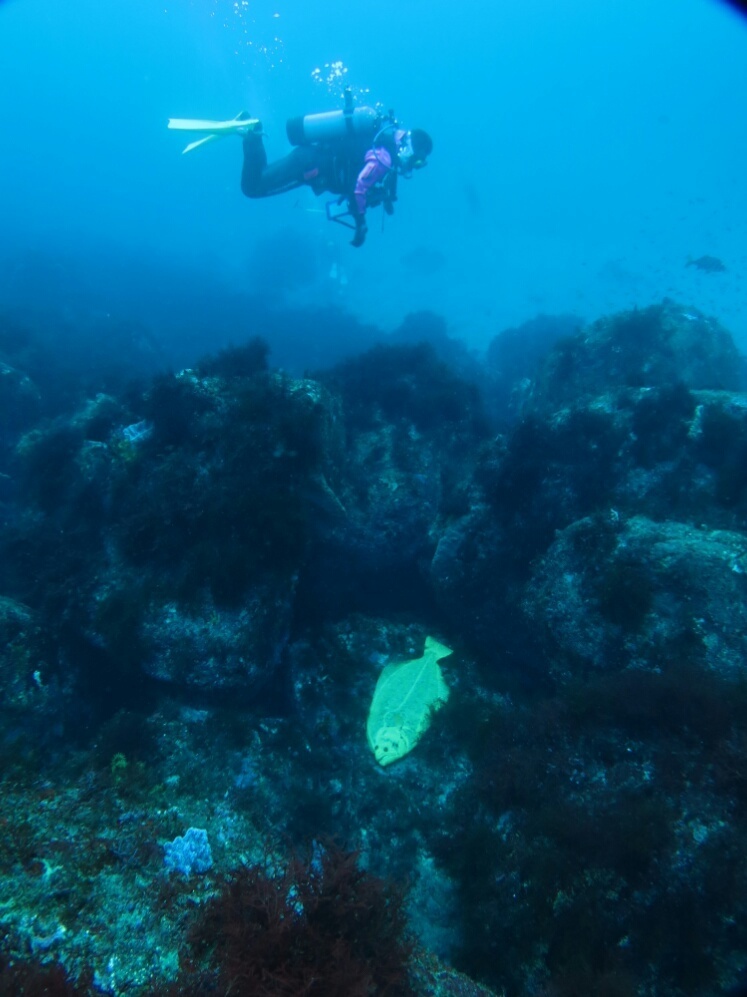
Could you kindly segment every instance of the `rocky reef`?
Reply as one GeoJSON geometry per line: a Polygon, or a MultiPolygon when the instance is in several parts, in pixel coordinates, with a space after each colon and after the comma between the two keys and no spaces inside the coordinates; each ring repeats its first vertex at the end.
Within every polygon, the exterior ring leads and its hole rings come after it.
{"type": "Polygon", "coordinates": [[[428,315],[410,317],[391,341],[301,378],[271,368],[261,338],[204,358],[185,371],[94,385],[71,374],[62,385],[39,362],[33,333],[0,321],[0,714],[3,790],[0,797],[1,981],[9,994],[35,976],[60,993],[211,993],[245,983],[245,993],[405,994],[609,995],[714,996],[740,984],[747,969],[747,682],[747,407],[739,351],[717,320],[670,301],[582,326],[572,317],[544,318],[498,336],[482,360],[467,353],[428,315]],[[414,751],[383,771],[366,743],[366,717],[381,668],[419,657],[428,634],[456,652],[442,663],[449,696],[414,751]],[[199,863],[163,860],[186,840],[199,840],[207,851],[199,863]]]}

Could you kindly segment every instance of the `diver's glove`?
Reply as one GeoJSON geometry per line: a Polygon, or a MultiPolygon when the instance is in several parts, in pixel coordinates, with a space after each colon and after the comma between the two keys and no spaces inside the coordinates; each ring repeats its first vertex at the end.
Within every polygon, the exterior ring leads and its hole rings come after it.
{"type": "Polygon", "coordinates": [[[363,218],[359,216],[356,220],[356,228],[354,237],[351,242],[351,246],[358,248],[363,245],[367,234],[368,228],[363,218]]]}

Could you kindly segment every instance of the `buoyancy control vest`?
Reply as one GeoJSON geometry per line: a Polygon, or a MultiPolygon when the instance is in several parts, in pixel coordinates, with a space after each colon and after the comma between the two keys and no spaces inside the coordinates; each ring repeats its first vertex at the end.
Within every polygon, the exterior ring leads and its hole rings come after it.
{"type": "Polygon", "coordinates": [[[391,157],[392,166],[389,173],[368,194],[369,207],[384,203],[387,213],[391,213],[393,203],[396,199],[397,161],[397,148],[394,138],[395,122],[392,112],[386,115],[369,106],[353,106],[352,92],[345,90],[345,108],[336,110],[294,117],[285,122],[288,141],[295,146],[316,146],[327,153],[328,159],[316,183],[317,193],[327,190],[332,193],[351,197],[358,173],[362,167],[366,152],[372,148],[385,148],[391,157]]]}

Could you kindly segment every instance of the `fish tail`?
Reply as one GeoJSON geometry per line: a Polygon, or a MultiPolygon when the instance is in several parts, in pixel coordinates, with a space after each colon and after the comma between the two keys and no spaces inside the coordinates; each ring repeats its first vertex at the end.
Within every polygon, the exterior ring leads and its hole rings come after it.
{"type": "Polygon", "coordinates": [[[425,652],[426,654],[430,653],[438,660],[452,654],[453,650],[442,644],[430,636],[427,636],[425,643],[425,652]]]}

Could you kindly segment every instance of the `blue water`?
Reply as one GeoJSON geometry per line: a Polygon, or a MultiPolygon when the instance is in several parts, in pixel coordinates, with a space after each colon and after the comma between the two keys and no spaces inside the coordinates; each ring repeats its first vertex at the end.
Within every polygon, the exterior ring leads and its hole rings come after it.
{"type": "MultiPolygon", "coordinates": [[[[113,303],[136,312],[142,292],[120,260],[136,258],[150,272],[187,265],[206,277],[251,292],[267,240],[282,267],[283,245],[292,244],[315,264],[297,287],[277,282],[278,300],[339,304],[367,322],[392,330],[408,311],[429,307],[443,315],[452,332],[481,347],[499,330],[540,313],[573,312],[589,320],[618,309],[672,297],[716,315],[744,346],[747,341],[747,184],[743,163],[747,160],[747,21],[716,0],[529,0],[520,2],[383,0],[375,4],[249,0],[130,0],[117,4],[95,0],[8,0],[0,7],[0,255],[17,261],[27,250],[42,251],[74,267],[96,262],[113,303]],[[349,249],[344,230],[325,221],[322,202],[307,189],[263,202],[248,202],[239,191],[240,143],[234,137],[182,158],[182,137],[165,129],[169,116],[228,118],[245,108],[263,119],[271,159],[288,151],[283,123],[289,115],[338,107],[345,84],[361,100],[393,108],[404,123],[429,129],[436,145],[428,168],[402,185],[397,212],[382,230],[377,216],[363,250],[349,249]],[[685,263],[705,253],[722,258],[728,272],[708,275],[685,263]],[[423,248],[443,254],[436,268],[405,265],[423,248]]],[[[5,265],[0,296],[19,293],[5,265]]],[[[46,278],[33,293],[45,294],[46,278]]]]}

